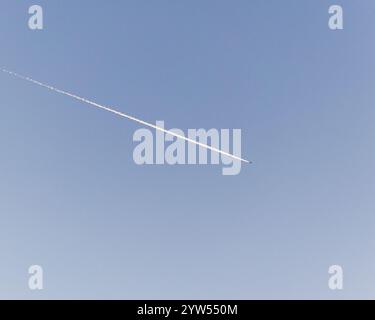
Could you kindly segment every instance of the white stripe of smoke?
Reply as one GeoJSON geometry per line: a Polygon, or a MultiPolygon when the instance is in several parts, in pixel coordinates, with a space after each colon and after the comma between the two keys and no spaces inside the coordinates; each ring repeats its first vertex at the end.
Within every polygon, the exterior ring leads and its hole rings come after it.
{"type": "Polygon", "coordinates": [[[250,163],[250,161],[246,160],[234,155],[211,146],[202,143],[184,136],[165,129],[142,120],[118,111],[114,109],[99,104],[89,100],[70,93],[54,87],[40,82],[31,78],[16,73],[5,69],[0,69],[4,72],[11,75],[21,79],[35,84],[48,89],[56,92],[70,97],[85,103],[107,111],[128,119],[143,125],[165,133],[175,137],[186,141],[207,149],[232,158],[246,163],[250,163]]]}

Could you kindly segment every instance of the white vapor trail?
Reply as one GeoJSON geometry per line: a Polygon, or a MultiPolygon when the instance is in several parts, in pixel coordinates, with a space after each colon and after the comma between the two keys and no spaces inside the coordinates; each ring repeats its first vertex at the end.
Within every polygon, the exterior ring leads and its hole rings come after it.
{"type": "Polygon", "coordinates": [[[70,93],[40,82],[26,76],[21,75],[11,71],[4,69],[0,69],[4,72],[11,75],[21,79],[51,90],[56,92],[70,97],[98,108],[102,109],[133,121],[143,125],[165,133],[184,140],[191,143],[195,144],[199,146],[218,153],[246,163],[250,163],[250,161],[246,160],[234,155],[213,147],[199,142],[176,133],[170,131],[142,120],[118,111],[114,109],[99,104],[89,100],[70,93]]]}

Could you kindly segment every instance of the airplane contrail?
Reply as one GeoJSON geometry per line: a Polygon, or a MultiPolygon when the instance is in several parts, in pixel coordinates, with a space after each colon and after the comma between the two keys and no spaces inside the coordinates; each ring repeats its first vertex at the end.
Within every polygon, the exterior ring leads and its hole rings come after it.
{"type": "Polygon", "coordinates": [[[252,163],[249,161],[229,153],[186,137],[182,135],[173,132],[134,117],[118,111],[109,107],[99,104],[89,100],[54,87],[43,83],[33,79],[5,69],[0,69],[4,72],[11,75],[21,79],[51,90],[56,92],[70,97],[85,103],[107,111],[128,119],[143,125],[165,133],[181,139],[207,149],[243,162],[248,163],[252,163]]]}

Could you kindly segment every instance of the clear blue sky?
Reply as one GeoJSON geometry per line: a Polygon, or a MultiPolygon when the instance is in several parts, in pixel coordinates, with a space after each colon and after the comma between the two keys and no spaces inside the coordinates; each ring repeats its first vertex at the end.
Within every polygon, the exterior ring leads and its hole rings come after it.
{"type": "Polygon", "coordinates": [[[19,1],[3,0],[0,14],[1,66],[84,96],[152,122],[163,119],[169,128],[242,128],[242,156],[255,162],[244,167],[238,176],[222,176],[219,166],[138,166],[134,164],[132,136],[138,125],[6,75],[0,73],[0,298],[123,298],[128,299],[231,298],[375,298],[374,256],[375,198],[374,108],[375,90],[374,1],[253,0],[157,1],[19,1]],[[28,7],[36,2],[44,7],[45,29],[37,33],[27,29],[28,7]],[[28,267],[34,264],[43,265],[45,290],[33,293],[27,288],[28,267]],[[328,6],[339,3],[344,7],[345,30],[334,32],[328,29],[328,6]],[[344,290],[340,292],[328,290],[328,266],[338,264],[344,267],[344,290]]]}

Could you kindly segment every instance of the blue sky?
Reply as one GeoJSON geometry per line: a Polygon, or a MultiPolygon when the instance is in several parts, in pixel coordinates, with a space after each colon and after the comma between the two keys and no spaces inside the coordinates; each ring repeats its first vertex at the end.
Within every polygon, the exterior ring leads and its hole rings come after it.
{"type": "Polygon", "coordinates": [[[374,226],[374,89],[374,2],[370,0],[356,1],[239,0],[171,1],[37,1],[44,9],[44,31],[28,30],[28,7],[36,2],[3,0],[0,20],[1,66],[118,109],[148,121],[164,120],[168,128],[242,128],[242,156],[255,162],[244,166],[238,176],[222,176],[219,166],[137,166],[133,161],[133,134],[139,125],[0,73],[0,255],[0,298],[58,298],[149,299],[210,298],[214,299],[291,298],[375,298],[374,226]],[[45,289],[38,293],[27,288],[28,267],[34,264],[43,265],[45,289]],[[344,9],[344,31],[331,31],[328,27],[328,6],[339,3],[344,9]],[[331,291],[328,287],[328,266],[339,263],[344,269],[344,291],[331,291]]]}

